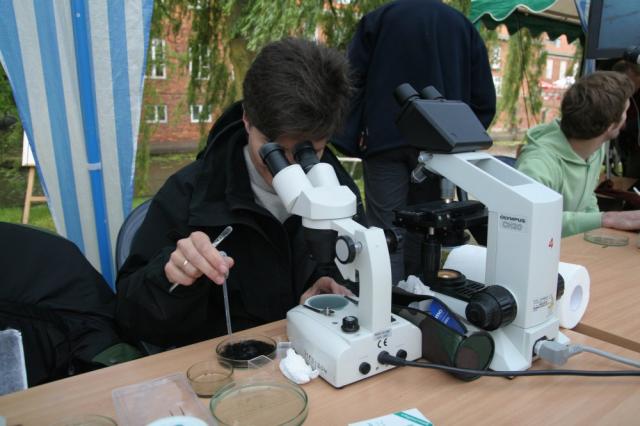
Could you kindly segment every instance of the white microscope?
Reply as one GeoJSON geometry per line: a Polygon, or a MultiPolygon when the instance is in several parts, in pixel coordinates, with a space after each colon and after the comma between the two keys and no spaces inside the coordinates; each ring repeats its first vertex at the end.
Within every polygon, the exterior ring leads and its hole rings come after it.
{"type": "Polygon", "coordinates": [[[395,96],[402,108],[396,123],[409,143],[421,150],[417,175],[427,171],[440,175],[474,196],[481,204],[475,201],[454,202],[449,195],[444,200],[421,205],[414,211],[397,212],[397,224],[425,231],[424,249],[440,230],[458,232],[464,216],[478,217],[473,203],[486,206],[488,217],[486,275],[484,284],[468,281],[454,271],[439,270],[439,245],[435,265],[423,260],[425,284],[455,312],[477,327],[489,331],[495,341],[495,352],[490,368],[494,370],[518,371],[529,369],[535,354],[536,343],[543,340],[554,340],[568,344],[568,340],[559,330],[559,322],[555,312],[561,233],[562,199],[560,195],[486,153],[473,151],[491,146],[491,139],[469,107],[462,102],[445,100],[434,88],[428,87],[419,94],[408,83],[396,88],[395,96]]]}
{"type": "Polygon", "coordinates": [[[335,262],[341,274],[347,279],[359,283],[359,299],[334,295],[321,295],[312,297],[304,304],[291,309],[287,314],[287,334],[296,352],[304,357],[311,367],[319,370],[321,378],[338,388],[387,370],[394,366],[377,363],[378,354],[383,351],[412,361],[421,357],[421,331],[407,320],[391,314],[391,273],[388,247],[384,232],[378,228],[366,228],[351,219],[356,213],[356,198],[349,188],[340,185],[331,165],[319,162],[311,144],[307,142],[296,146],[295,157],[299,164],[289,164],[281,147],[275,143],[265,144],[260,150],[260,155],[274,177],[273,186],[289,213],[301,216],[310,250],[319,263],[335,262]]]}

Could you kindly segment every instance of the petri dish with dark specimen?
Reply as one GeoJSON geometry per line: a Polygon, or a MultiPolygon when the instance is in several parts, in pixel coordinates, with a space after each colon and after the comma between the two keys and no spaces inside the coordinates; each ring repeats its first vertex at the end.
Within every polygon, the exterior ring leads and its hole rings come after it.
{"type": "Polygon", "coordinates": [[[241,335],[239,336],[232,336],[222,341],[216,348],[216,354],[218,358],[229,363],[235,368],[244,368],[248,367],[248,363],[255,358],[261,356],[265,356],[271,359],[275,359],[276,353],[277,343],[272,339],[266,336],[260,335],[241,335]]]}

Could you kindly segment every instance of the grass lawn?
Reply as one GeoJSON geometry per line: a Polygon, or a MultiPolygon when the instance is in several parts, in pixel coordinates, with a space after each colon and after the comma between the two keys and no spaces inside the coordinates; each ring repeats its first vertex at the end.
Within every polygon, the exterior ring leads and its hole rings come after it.
{"type": "MultiPolygon", "coordinates": [[[[46,203],[32,204],[29,219],[29,225],[43,228],[55,232],[55,228],[51,214],[46,203]]],[[[7,207],[3,208],[0,208],[0,222],[21,223],[22,215],[22,207],[7,207]]],[[[137,206],[146,200],[149,197],[140,197],[133,200],[133,207],[137,206]]]]}
{"type": "MultiPolygon", "coordinates": [[[[154,167],[151,174],[154,179],[153,170],[159,170],[157,178],[159,182],[158,186],[164,182],[167,176],[175,171],[175,165],[179,163],[183,163],[192,157],[192,154],[179,154],[175,155],[164,155],[152,156],[152,162],[154,167]],[[166,167],[169,171],[163,171],[166,167]]],[[[32,204],[29,223],[31,225],[55,231],[55,227],[50,213],[48,207],[45,203],[32,204]]],[[[0,221],[12,223],[21,223],[22,211],[22,206],[15,206],[13,207],[0,207],[0,221]]],[[[520,143],[519,141],[497,141],[489,151],[490,153],[513,155],[516,148],[520,143]]],[[[350,164],[345,164],[345,168],[351,172],[364,200],[365,196],[364,191],[364,183],[362,179],[362,174],[361,163],[354,166],[350,164]]],[[[133,201],[134,208],[150,197],[136,197],[133,201]]]]}
{"type": "MultiPolygon", "coordinates": [[[[50,213],[46,203],[40,203],[36,204],[33,204],[30,211],[29,224],[38,227],[44,228],[55,232],[55,227],[50,213]]],[[[0,208],[0,222],[21,223],[22,215],[22,207],[7,207],[3,208],[0,208]]]]}
{"type": "MultiPolygon", "coordinates": [[[[174,155],[162,155],[152,156],[151,179],[156,179],[160,183],[155,183],[158,187],[165,181],[167,176],[175,171],[176,164],[181,164],[189,160],[194,154],[176,154],[174,155]]],[[[45,203],[32,204],[30,216],[29,224],[51,230],[55,232],[55,227],[50,213],[48,207],[45,203]]],[[[0,222],[20,223],[22,215],[22,206],[16,206],[14,207],[0,207],[0,222]]],[[[493,146],[489,151],[490,153],[506,155],[514,155],[517,147],[521,142],[519,141],[496,141],[493,146]]],[[[365,196],[362,175],[361,163],[354,166],[350,163],[346,163],[345,168],[351,172],[364,200],[365,196]]],[[[134,207],[145,201],[148,197],[136,197],[133,202],[134,207]]],[[[23,188],[20,193],[23,193],[23,188]]]]}
{"type": "MultiPolygon", "coordinates": [[[[47,203],[39,203],[37,204],[33,204],[30,211],[29,224],[38,227],[50,230],[54,232],[56,231],[47,203]]],[[[17,223],[21,223],[22,217],[22,207],[4,207],[0,209],[0,222],[17,223]]],[[[150,197],[136,197],[133,201],[133,209],[149,198],[150,197]]],[[[362,179],[357,179],[356,182],[364,199],[364,185],[362,179]]]]}

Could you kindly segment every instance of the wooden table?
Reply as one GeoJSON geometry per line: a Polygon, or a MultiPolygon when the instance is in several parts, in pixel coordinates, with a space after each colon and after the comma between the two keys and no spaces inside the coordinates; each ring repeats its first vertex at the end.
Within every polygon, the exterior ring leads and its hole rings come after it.
{"type": "MultiPolygon", "coordinates": [[[[598,378],[560,376],[544,377],[523,377],[512,380],[485,377],[469,383],[460,381],[445,373],[432,370],[404,367],[389,371],[338,390],[319,379],[303,386],[310,399],[308,425],[341,425],[416,407],[436,425],[495,424],[637,424],[640,404],[640,377],[598,378]]],[[[116,418],[110,392],[115,388],[186,370],[192,364],[211,355],[219,338],[134,361],[40,386],[21,392],[0,397],[0,415],[7,417],[8,425],[46,425],[57,419],[74,414],[92,413],[116,418]]],[[[580,354],[569,361],[565,368],[586,369],[621,369],[625,367],[591,354],[580,354]]],[[[587,344],[628,357],[639,356],[631,351],[568,330],[567,335],[575,342],[587,344]]],[[[284,320],[252,330],[284,340],[285,326],[284,320]]],[[[535,368],[551,368],[540,361],[535,363],[535,368]]]]}
{"type": "Polygon", "coordinates": [[[627,236],[630,244],[620,247],[605,247],[585,241],[582,233],[563,239],[561,244],[561,261],[582,265],[586,267],[590,276],[590,300],[585,314],[575,330],[579,332],[635,351],[640,352],[640,251],[637,247],[638,233],[626,232],[607,229],[600,230],[608,235],[627,236]]]}

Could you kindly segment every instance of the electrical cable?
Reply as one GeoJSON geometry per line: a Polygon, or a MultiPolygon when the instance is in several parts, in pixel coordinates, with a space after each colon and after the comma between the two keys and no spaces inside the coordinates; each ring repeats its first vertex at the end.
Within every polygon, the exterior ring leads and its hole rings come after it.
{"type": "Polygon", "coordinates": [[[640,369],[640,362],[632,359],[613,354],[609,352],[585,345],[569,345],[570,356],[573,356],[583,352],[586,352],[598,355],[609,359],[615,361],[635,367],[640,369]]]}
{"type": "Polygon", "coordinates": [[[606,351],[594,348],[590,346],[577,344],[571,345],[562,344],[552,340],[540,340],[534,347],[534,353],[541,358],[556,365],[562,365],[566,363],[569,358],[583,352],[589,352],[609,359],[615,361],[635,367],[640,369],[640,362],[632,359],[616,355],[606,351]]]}
{"type": "Polygon", "coordinates": [[[392,355],[383,350],[378,356],[378,363],[399,366],[409,366],[447,371],[452,373],[478,375],[478,376],[501,377],[538,376],[563,375],[572,376],[605,377],[617,377],[640,376],[640,370],[607,370],[603,371],[571,370],[536,370],[514,371],[500,371],[478,370],[454,367],[438,364],[434,364],[425,362],[409,361],[392,355]]]}

